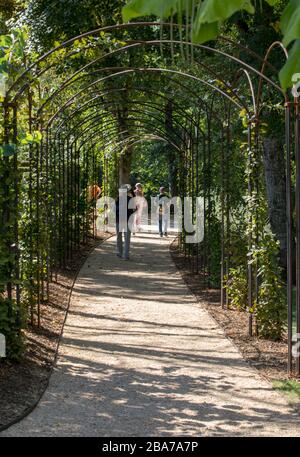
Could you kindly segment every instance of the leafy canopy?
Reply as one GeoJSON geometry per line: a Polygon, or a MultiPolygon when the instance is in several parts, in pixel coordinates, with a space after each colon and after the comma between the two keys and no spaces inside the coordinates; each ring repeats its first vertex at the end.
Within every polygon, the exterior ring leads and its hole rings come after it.
{"type": "MultiPolygon", "coordinates": [[[[123,9],[123,18],[125,22],[137,17],[154,15],[166,20],[172,15],[177,14],[181,23],[183,13],[189,18],[192,28],[192,38],[194,42],[201,44],[213,39],[217,38],[222,23],[227,20],[236,13],[242,11],[252,14],[255,12],[255,8],[262,8],[262,2],[247,0],[187,0],[166,0],[162,2],[161,0],[130,0],[123,9]]],[[[292,45],[288,60],[281,70],[279,76],[282,87],[285,90],[293,85],[292,75],[300,72],[300,4],[299,0],[290,0],[282,13],[280,24],[281,31],[283,35],[283,43],[286,47],[292,45]]],[[[271,7],[281,3],[281,0],[265,0],[271,7]]]]}

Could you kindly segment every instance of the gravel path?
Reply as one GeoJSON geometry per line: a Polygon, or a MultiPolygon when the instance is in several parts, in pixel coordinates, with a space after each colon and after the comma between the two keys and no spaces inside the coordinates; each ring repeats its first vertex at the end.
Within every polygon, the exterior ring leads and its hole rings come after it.
{"type": "Polygon", "coordinates": [[[107,241],[93,252],[83,267],[77,280],[59,354],[58,363],[50,381],[50,385],[37,408],[29,416],[0,435],[7,436],[169,436],[184,435],[211,436],[300,436],[300,416],[291,410],[284,399],[248,365],[210,316],[195,300],[177,272],[169,254],[169,240],[159,239],[154,235],[143,234],[133,238],[132,261],[124,262],[114,255],[114,237],[107,241]]]}

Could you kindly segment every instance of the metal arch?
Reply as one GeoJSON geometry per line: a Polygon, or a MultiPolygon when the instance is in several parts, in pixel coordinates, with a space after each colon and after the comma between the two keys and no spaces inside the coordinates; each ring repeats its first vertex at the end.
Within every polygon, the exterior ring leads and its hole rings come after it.
{"type": "MultiPolygon", "coordinates": [[[[175,80],[171,78],[167,78],[173,83],[174,83],[180,87],[184,87],[183,88],[188,90],[188,93],[192,94],[196,98],[201,102],[205,104],[205,109],[202,108],[205,113],[207,114],[208,105],[207,102],[200,97],[195,93],[189,89],[189,88],[175,80]]],[[[103,92],[99,92],[105,95],[108,93],[120,90],[120,91],[125,90],[127,90],[124,88],[120,88],[122,89],[111,89],[107,91],[103,92]]],[[[75,113],[85,106],[88,102],[86,102],[79,108],[73,111],[74,114],[75,113]]],[[[140,90],[140,87],[135,87],[131,89],[134,90],[140,90]]],[[[214,116],[218,117],[217,113],[214,110],[214,116]]],[[[163,97],[160,93],[156,94],[161,97],[163,97]]],[[[169,101],[171,99],[165,98],[169,101]]],[[[99,96],[97,96],[93,98],[97,98],[99,96]]],[[[68,118],[70,119],[70,114],[68,118]]],[[[71,117],[72,115],[72,113],[71,112],[71,117]]],[[[155,91],[152,92],[155,93],[155,91]]],[[[58,118],[58,113],[57,116],[58,118]]]]}
{"type": "MultiPolygon", "coordinates": [[[[107,129],[108,126],[110,131],[116,130],[116,134],[121,134],[132,133],[127,130],[126,130],[119,132],[117,130],[117,126],[112,122],[108,122],[106,123],[102,123],[101,127],[102,128],[97,130],[97,134],[99,133],[101,134],[103,130],[107,129]]],[[[88,124],[88,126],[83,131],[79,132],[77,138],[76,136],[77,139],[79,135],[82,136],[85,132],[91,130],[89,129],[90,125],[99,125],[99,118],[101,121],[101,117],[96,115],[97,116],[92,116],[94,117],[88,120],[91,121],[95,121],[88,124]]],[[[132,126],[134,126],[136,131],[141,127],[139,126],[138,126],[134,123],[130,122],[128,127],[132,128],[132,126]]],[[[168,142],[177,148],[175,142],[168,136],[167,135],[168,141],[168,142]]],[[[142,125],[150,125],[151,121],[146,121],[145,118],[141,124],[142,125]]],[[[131,121],[136,122],[136,121],[140,121],[140,118],[132,118],[131,121]]],[[[70,137],[68,133],[65,137],[65,140],[70,137]]],[[[180,138],[182,141],[184,140],[180,138]]]]}
{"type": "MultiPolygon", "coordinates": [[[[174,143],[171,140],[168,135],[165,137],[164,137],[166,141],[167,141],[171,144],[177,149],[179,147],[174,143]]],[[[153,129],[153,125],[149,123],[151,122],[146,122],[144,118],[142,125],[142,126],[139,126],[140,129],[144,124],[145,125],[151,125],[153,129]]],[[[141,121],[141,119],[139,118],[132,118],[129,120],[134,122],[137,121],[141,121]]],[[[114,121],[106,123],[109,125],[110,124],[114,124],[115,129],[115,131],[117,127],[116,127],[114,121]]],[[[97,114],[95,117],[96,118],[96,122],[94,123],[98,122],[98,118],[100,118],[100,120],[102,116],[100,114],[97,118],[97,114]]],[[[81,131],[78,134],[77,139],[80,134],[81,137],[84,132],[81,131]]],[[[69,134],[65,136],[65,141],[69,138],[69,134]]],[[[126,133],[129,131],[127,130],[122,132],[116,132],[119,133],[126,133]]],[[[105,126],[104,124],[103,129],[107,128],[105,123],[105,126]]],[[[138,128],[138,125],[137,127],[135,123],[134,125],[137,130],[138,128]]],[[[166,135],[165,131],[164,133],[163,131],[164,135],[166,135]]],[[[88,128],[84,130],[89,130],[88,128]]],[[[112,128],[109,130],[113,130],[112,128]]],[[[101,129],[100,132],[102,133],[101,129]]]]}
{"type": "MultiPolygon", "coordinates": [[[[270,85],[271,86],[276,88],[277,90],[278,88],[279,87],[268,78],[267,79],[265,75],[262,75],[262,72],[257,72],[256,70],[256,75],[257,73],[260,77],[260,81],[267,81],[270,85]]],[[[42,151],[37,154],[41,154],[41,158],[42,157],[43,151],[43,143],[42,143],[40,151],[42,151]]],[[[232,104],[232,98],[228,96],[227,98],[232,104]]],[[[218,91],[214,90],[213,94],[213,98],[217,92],[218,91]]],[[[208,112],[206,112],[207,116],[209,114],[211,117],[211,110],[208,114],[208,112]]],[[[161,41],[157,41],[157,43],[163,43],[163,41],[159,40],[161,41]]],[[[144,124],[140,129],[145,128],[144,124]]],[[[297,239],[300,239],[300,236],[297,236],[297,239]]],[[[242,70],[244,71],[248,71],[243,68],[242,70]]],[[[252,66],[248,68],[252,68],[251,72],[253,70],[252,66]]],[[[139,70],[145,71],[145,69],[141,69],[139,70]]],[[[281,94],[283,94],[283,91],[280,91],[281,94]]],[[[211,87],[215,89],[215,86],[213,86],[211,87]]],[[[284,94],[286,98],[287,95],[288,94],[284,94]]],[[[125,139],[122,141],[124,142],[127,140],[125,139]]],[[[299,147],[299,140],[298,142],[298,149],[299,147]]],[[[190,45],[192,44],[190,43],[186,43],[190,45]]],[[[182,72],[178,72],[181,74],[182,74],[182,72]]],[[[253,97],[253,92],[252,94],[252,99],[253,97]]],[[[223,99],[225,97],[222,97],[222,101],[223,99]]],[[[138,130],[138,127],[135,128],[138,130]]],[[[300,152],[300,150],[296,151],[299,152],[300,152]]],[[[245,66],[244,62],[243,65],[244,66],[245,66]]],[[[155,70],[159,70],[161,69],[157,69],[155,70]]],[[[299,133],[297,130],[297,134],[299,133]]],[[[39,76],[38,74],[37,78],[39,76]]],[[[258,100],[260,100],[259,97],[258,100]]],[[[114,69],[116,68],[115,66],[114,69]]],[[[168,70],[171,71],[173,70],[168,70]]],[[[298,126],[299,128],[299,123],[298,126]]],[[[68,142],[68,137],[67,140],[68,142]]]]}
{"type": "MultiPolygon", "coordinates": [[[[275,48],[275,47],[279,47],[282,51],[287,61],[288,57],[288,52],[281,42],[277,41],[276,41],[270,45],[264,57],[261,68],[260,73],[258,88],[257,95],[257,104],[259,109],[262,93],[263,77],[268,61],[269,57],[271,53],[275,48]]],[[[284,94],[283,92],[285,103],[289,102],[288,94],[286,91],[284,94]]]]}
{"type": "MultiPolygon", "coordinates": [[[[102,104],[104,106],[108,105],[112,105],[116,102],[112,101],[110,102],[106,100],[102,101],[103,94],[106,95],[106,91],[105,93],[99,94],[86,102],[78,108],[71,113],[66,119],[63,119],[57,128],[59,130],[61,126],[68,122],[76,116],[87,110],[97,107],[102,104]],[[92,102],[96,101],[99,100],[99,103],[89,104],[92,102]]],[[[164,113],[164,110],[158,108],[158,103],[145,103],[144,99],[142,100],[131,100],[127,103],[130,104],[135,103],[142,106],[152,106],[156,110],[160,112],[164,113]]],[[[180,107],[175,101],[174,104],[178,109],[177,114],[178,112],[185,118],[190,119],[190,121],[197,125],[194,121],[192,117],[182,109],[177,107],[180,107]]],[[[123,89],[114,89],[113,92],[127,90],[122,88],[123,89]]],[[[158,98],[162,98],[169,101],[172,100],[158,95],[158,98]]],[[[149,91],[144,91],[147,93],[152,93],[156,94],[155,92],[149,91]]],[[[122,106],[123,103],[119,103],[118,105],[122,106]]]]}
{"type": "MultiPolygon", "coordinates": [[[[178,149],[178,145],[172,141],[173,140],[168,137],[170,136],[166,136],[167,140],[170,144],[178,149]]],[[[148,125],[153,127],[151,123],[144,120],[140,128],[141,128],[145,125],[148,125]]],[[[85,134],[85,131],[89,131],[92,129],[88,128],[91,126],[89,126],[82,132],[80,132],[81,137],[84,132],[85,134]]],[[[115,127],[116,133],[124,134],[128,132],[128,130],[127,130],[120,132],[116,131],[117,127],[115,127]]],[[[157,126],[155,127],[161,134],[164,133],[164,132],[158,129],[157,126]]],[[[135,118],[137,119],[131,119],[134,121],[139,120],[139,118],[135,118]]],[[[110,131],[113,131],[113,128],[110,128],[110,131]]],[[[97,120],[96,118],[95,125],[97,121],[98,123],[98,118],[97,120]]],[[[103,129],[105,129],[106,125],[105,126],[104,124],[103,129]]],[[[182,139],[182,143],[184,143],[184,139],[182,139]]],[[[134,124],[135,125],[137,130],[138,130],[138,127],[134,124]]],[[[68,138],[68,136],[66,136],[66,141],[68,138]]],[[[101,130],[97,130],[100,132],[101,132],[101,130]]],[[[94,135],[94,132],[93,133],[94,135]]]]}
{"type": "MultiPolygon", "coordinates": [[[[182,88],[188,93],[192,94],[195,98],[202,102],[206,107],[207,109],[207,103],[204,99],[182,83],[166,75],[163,75],[164,78],[182,88]]],[[[103,91],[104,95],[111,93],[109,92],[122,91],[126,91],[126,88],[112,88],[114,89],[109,89],[104,92],[103,91]]],[[[157,92],[156,93],[153,88],[151,92],[169,101],[172,99],[165,97],[160,94],[161,90],[157,92]]],[[[134,86],[130,89],[137,92],[138,90],[145,91],[147,90],[142,87],[141,89],[141,87],[134,86]]],[[[44,108],[46,103],[50,99],[46,99],[48,100],[41,106],[37,112],[37,116],[39,116],[44,108]]],[[[218,116],[216,112],[215,111],[214,114],[217,118],[218,116]]],[[[146,91],[150,92],[150,90],[146,91]]]]}
{"type": "MultiPolygon", "coordinates": [[[[151,22],[137,22],[133,23],[123,24],[96,29],[96,30],[79,35],[71,39],[52,49],[37,59],[37,61],[31,64],[19,77],[8,90],[7,94],[8,96],[11,91],[18,83],[21,80],[27,75],[27,73],[52,54],[60,49],[64,48],[76,41],[102,31],[115,30],[139,26],[161,26],[163,23],[151,22]]],[[[169,40],[156,40],[148,42],[140,41],[136,44],[143,43],[151,43],[153,44],[158,43],[160,46],[163,42],[172,44],[177,43],[181,45],[184,44],[188,46],[191,46],[215,53],[217,53],[234,61],[254,72],[259,73],[257,70],[239,59],[224,52],[210,47],[189,42],[169,40]]],[[[265,79],[272,85],[282,92],[282,89],[271,80],[264,76],[265,79]]],[[[259,56],[251,50],[251,55],[255,55],[260,60],[262,59],[259,56]]],[[[179,24],[172,24],[173,28],[175,26],[179,27],[179,24]]],[[[28,84],[28,81],[22,89],[23,91],[28,84]]],[[[42,71],[47,71],[51,66],[42,71]]],[[[245,46],[241,48],[245,51],[245,46]]],[[[41,76],[38,73],[36,77],[41,76]]],[[[238,43],[234,44],[239,47],[238,43]]],[[[171,24],[164,24],[169,26],[171,24]]],[[[225,37],[222,39],[226,41],[225,37]]],[[[233,44],[231,39],[231,44],[233,44]]],[[[81,50],[77,52],[83,51],[81,50]]]]}
{"type": "MultiPolygon", "coordinates": [[[[92,126],[90,124],[82,133],[82,131],[78,133],[78,136],[73,139],[73,143],[77,142],[78,137],[83,135],[84,133],[92,131],[91,135],[85,140],[83,141],[89,141],[90,137],[94,136],[94,130],[92,130],[99,120],[96,117],[95,121],[92,126]]],[[[128,130],[123,131],[118,133],[116,125],[114,128],[110,128],[111,133],[109,137],[115,136],[115,132],[112,130],[115,130],[117,134],[121,135],[122,134],[128,133],[128,130]]],[[[139,126],[133,125],[137,128],[136,129],[137,132],[145,126],[149,126],[153,128],[153,125],[149,122],[145,122],[145,119],[144,122],[139,126]]],[[[168,136],[164,136],[163,139],[170,144],[175,148],[178,150],[181,150],[178,145],[172,142],[168,136]]],[[[142,119],[138,118],[134,118],[130,120],[136,121],[140,121],[142,119]]],[[[64,142],[68,140],[69,136],[70,135],[66,135],[64,141],[64,142]]],[[[99,136],[102,134],[102,130],[98,130],[99,136]]],[[[103,141],[107,141],[107,135],[103,140],[103,141]]],[[[96,144],[102,140],[98,139],[97,139],[96,144]]],[[[106,127],[106,123],[103,127],[104,130],[106,127]]],[[[167,135],[163,131],[162,134],[167,135]]],[[[191,135],[187,134],[188,138],[191,135]]],[[[182,140],[184,144],[184,137],[182,140]]],[[[136,135],[136,132],[132,133],[136,135]]],[[[84,143],[82,143],[83,147],[84,143]]],[[[113,124],[113,122],[110,123],[113,124]]],[[[161,132],[160,129],[159,132],[161,132]]],[[[184,146],[187,147],[187,145],[184,146]]]]}
{"type": "MultiPolygon", "coordinates": [[[[132,136],[123,139],[116,143],[114,148],[112,149],[111,153],[114,153],[118,148],[124,144],[129,143],[132,137],[133,139],[135,135],[130,135],[132,136]]],[[[166,142],[170,144],[174,147],[180,152],[181,150],[177,145],[170,143],[170,141],[166,138],[162,136],[155,134],[155,139],[157,139],[166,142]]],[[[87,138],[86,142],[82,143],[81,144],[77,149],[79,152],[81,148],[83,148],[89,141],[91,137],[92,139],[93,134],[92,134],[87,138]]],[[[96,140],[89,149],[89,151],[93,149],[99,143],[99,139],[96,140]]],[[[138,141],[143,141],[143,139],[139,139],[138,141]]],[[[150,134],[151,138],[152,137],[154,135],[150,134]]],[[[100,142],[100,146],[103,147],[103,144],[102,146],[100,142]]],[[[114,144],[112,141],[110,144],[114,144]]],[[[147,137],[148,139],[148,135],[147,133],[147,137]]],[[[143,138],[145,138],[144,135],[143,138]]]]}
{"type": "MultiPolygon", "coordinates": [[[[134,136],[132,136],[122,140],[116,144],[114,148],[109,153],[114,154],[120,147],[121,146],[128,141],[129,146],[133,146],[135,144],[146,141],[150,141],[155,140],[169,143],[167,142],[169,141],[164,138],[159,136],[160,135],[145,134],[143,137],[135,140],[134,136]],[[134,140],[132,143],[129,143],[132,140],[134,140]]],[[[88,152],[94,148],[98,143],[98,141],[93,143],[92,144],[88,150],[88,152]]],[[[180,151],[181,151],[177,146],[173,146],[180,151]]],[[[80,148],[84,146],[82,144],[82,146],[80,148]]]]}
{"type": "MultiPolygon", "coordinates": [[[[106,113],[101,114],[97,113],[92,113],[89,117],[89,118],[84,120],[80,123],[75,125],[75,127],[65,135],[63,136],[66,138],[72,135],[72,131],[73,130],[79,127],[84,124],[88,121],[90,120],[94,121],[95,119],[95,123],[103,117],[106,113]]],[[[138,121],[142,123],[142,125],[145,121],[146,120],[141,117],[137,117],[139,118],[129,118],[128,121],[138,121]]],[[[107,122],[103,127],[103,123],[102,125],[102,129],[106,128],[106,125],[115,124],[115,120],[112,120],[107,122]]],[[[129,110],[129,113],[135,112],[145,114],[145,111],[131,110],[129,110]]],[[[149,115],[152,119],[153,117],[153,113],[151,112],[146,112],[147,116],[149,115]]],[[[79,135],[82,135],[88,128],[81,131],[80,130],[79,135]]],[[[162,123],[164,122],[157,118],[155,119],[162,123]]],[[[134,129],[139,127],[134,124],[133,125],[134,129]]],[[[130,122],[130,128],[132,128],[132,122],[130,122]]],[[[169,142],[170,142],[170,138],[168,137],[169,142]]],[[[198,128],[197,124],[195,127],[198,128]]],[[[57,134],[57,130],[55,135],[56,136],[57,134]]],[[[182,137],[180,140],[183,141],[182,137]]],[[[147,106],[147,104],[144,105],[147,106]]],[[[188,133],[187,130],[186,133],[188,133]]],[[[125,133],[127,132],[122,132],[125,133]]]]}
{"type": "MultiPolygon", "coordinates": [[[[99,71],[103,71],[102,69],[96,70],[90,73],[85,73],[76,79],[76,75],[83,73],[86,69],[95,64],[103,60],[108,57],[110,57],[114,54],[119,52],[123,52],[134,47],[147,44],[151,44],[155,43],[157,45],[159,42],[148,41],[150,42],[140,42],[123,47],[112,51],[89,62],[78,70],[68,78],[61,84],[60,88],[55,91],[48,99],[45,103],[46,104],[50,98],[54,98],[57,94],[71,85],[78,82],[81,79],[86,77],[87,75],[95,73],[99,71]]],[[[208,74],[212,75],[222,82],[223,85],[231,92],[231,88],[223,78],[211,68],[207,65],[201,62],[197,62],[195,59],[196,64],[208,70],[208,74]]],[[[114,66],[109,69],[122,69],[125,67],[121,67],[114,66]]],[[[237,97],[235,93],[233,97],[237,97]]],[[[183,43],[186,44],[191,44],[189,43],[183,43]]]]}
{"type": "MultiPolygon", "coordinates": [[[[155,119],[160,123],[164,125],[164,120],[158,117],[154,116],[154,112],[153,111],[137,110],[133,108],[135,107],[131,107],[128,111],[128,113],[136,112],[141,113],[141,114],[146,113],[147,116],[150,116],[155,119]]],[[[102,113],[96,113],[94,112],[90,114],[89,118],[97,117],[99,120],[106,115],[111,114],[108,110],[107,110],[102,113]]],[[[164,111],[159,109],[155,106],[150,103],[140,103],[140,106],[154,107],[155,110],[160,113],[164,114],[164,111]]],[[[81,122],[74,125],[76,126],[72,129],[79,127],[85,123],[87,119],[86,118],[81,122]]],[[[107,106],[109,107],[114,104],[112,103],[114,102],[108,102],[104,103],[104,110],[107,106]]],[[[194,119],[192,119],[187,116],[186,119],[189,119],[192,123],[194,119]]],[[[136,119],[140,121],[144,119],[141,117],[136,119]]],[[[116,120],[112,119],[111,123],[116,122],[116,120]]],[[[133,118],[128,118],[129,122],[133,118]]],[[[177,124],[180,125],[177,120],[176,121],[177,124]]],[[[184,130],[185,130],[183,126],[181,126],[184,130]]]]}
{"type": "Polygon", "coordinates": [[[250,90],[252,101],[253,113],[251,117],[250,112],[248,112],[248,116],[249,120],[253,118],[254,115],[255,119],[258,115],[257,106],[254,89],[253,83],[251,79],[250,75],[248,71],[242,68],[237,71],[235,80],[234,81],[235,84],[237,84],[243,74],[246,78],[247,79],[250,90]]]}
{"type": "MultiPolygon", "coordinates": [[[[137,106],[144,106],[152,108],[156,111],[160,112],[164,115],[165,113],[163,109],[159,109],[157,103],[153,104],[139,101],[139,103],[137,103],[137,106]]],[[[92,105],[88,105],[88,109],[94,108],[103,105],[104,110],[114,104],[114,102],[110,102],[106,101],[102,102],[100,99],[101,103],[92,105]]],[[[206,135],[205,134],[199,126],[195,123],[193,118],[185,113],[182,114],[185,119],[189,119],[192,124],[201,131],[202,135],[206,135]]],[[[93,112],[90,116],[86,117],[85,118],[85,119],[78,123],[73,127],[73,130],[79,126],[80,126],[85,123],[88,118],[92,117],[96,117],[98,113],[93,112]]],[[[58,133],[64,124],[64,122],[62,122],[57,128],[56,130],[58,133]]],[[[136,101],[132,99],[128,105],[132,105],[136,101]]],[[[105,114],[111,114],[109,110],[106,110],[104,115],[103,116],[103,118],[105,114]]],[[[73,118],[68,117],[65,122],[71,122],[69,121],[73,118]]],[[[153,114],[152,112],[145,112],[150,115],[154,115],[153,114]]],[[[99,98],[103,97],[102,96],[98,96],[93,99],[99,98]]],[[[176,120],[175,118],[176,124],[178,124],[177,118],[176,120]]],[[[154,116],[153,117],[158,120],[159,119],[154,116]]],[[[81,112],[81,110],[78,111],[81,112]]]]}
{"type": "Polygon", "coordinates": [[[222,95],[230,100],[237,106],[241,109],[244,108],[248,112],[247,106],[240,105],[229,97],[225,92],[209,83],[194,76],[181,72],[175,70],[156,68],[143,68],[145,69],[137,68],[136,69],[130,68],[132,69],[127,69],[120,72],[114,73],[105,77],[99,79],[91,83],[86,87],[77,92],[74,96],[70,97],[62,106],[59,110],[57,110],[49,120],[47,125],[50,125],[52,121],[59,113],[63,112],[64,108],[68,107],[72,104],[76,97],[82,93],[88,88],[92,87],[97,84],[115,77],[137,72],[153,72],[179,74],[177,75],[183,76],[202,83],[208,86],[215,91],[219,92],[222,95]]]}
{"type": "MultiPolygon", "coordinates": [[[[146,139],[150,140],[153,139],[162,141],[172,145],[172,146],[176,148],[179,152],[183,150],[179,148],[179,147],[170,143],[168,139],[167,139],[162,136],[156,134],[154,135],[150,134],[146,134],[146,139]]],[[[123,139],[116,143],[115,143],[114,148],[109,152],[113,154],[116,150],[120,148],[121,145],[129,143],[131,145],[130,141],[136,137],[136,135],[132,135],[128,137],[123,139]]],[[[99,142],[99,140],[98,140],[94,142],[93,142],[91,147],[90,149],[94,148],[99,142]]],[[[137,142],[144,141],[144,136],[138,140],[134,140],[135,144],[137,142]]],[[[83,143],[78,147],[78,151],[79,150],[85,146],[85,143],[83,143]]],[[[112,141],[108,144],[110,145],[114,144],[112,141]]],[[[87,143],[91,137],[91,136],[87,139],[87,143]]],[[[100,147],[102,148],[103,146],[100,142],[100,147]]]]}

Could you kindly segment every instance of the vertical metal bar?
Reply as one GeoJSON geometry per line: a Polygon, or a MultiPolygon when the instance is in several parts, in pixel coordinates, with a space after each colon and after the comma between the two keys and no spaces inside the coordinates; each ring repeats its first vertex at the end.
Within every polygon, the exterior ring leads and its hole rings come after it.
{"type": "MultiPolygon", "coordinates": [[[[254,160],[254,182],[256,198],[257,200],[259,196],[260,185],[259,187],[259,177],[260,169],[258,161],[259,159],[259,121],[260,120],[256,119],[254,132],[255,136],[254,147],[255,147],[254,151],[255,155],[254,160]]],[[[255,260],[254,284],[255,301],[257,305],[259,302],[259,283],[258,278],[259,264],[259,260],[257,256],[255,260]]],[[[256,223],[255,234],[255,246],[258,247],[259,237],[258,227],[256,223]]],[[[256,316],[251,316],[255,318],[254,323],[255,330],[255,334],[258,335],[258,328],[257,323],[256,316]]],[[[255,214],[256,222],[258,219],[258,205],[256,200],[255,209],[255,214]]],[[[253,322],[252,327],[253,329],[253,322]]]]}
{"type": "MultiPolygon", "coordinates": [[[[212,154],[211,141],[209,140],[208,146],[207,169],[206,174],[207,172],[207,186],[208,208],[208,219],[207,242],[207,248],[208,272],[207,270],[208,276],[208,284],[210,287],[211,279],[212,264],[211,237],[211,224],[212,220],[211,216],[212,210],[212,202],[211,189],[212,171],[211,173],[212,165],[212,154]]],[[[208,126],[208,133],[210,139],[211,137],[211,112],[210,114],[208,126]]]]}
{"type": "Polygon", "coordinates": [[[203,160],[202,171],[203,193],[204,216],[204,237],[203,244],[202,261],[203,265],[202,269],[203,279],[203,288],[207,287],[206,286],[206,280],[207,258],[207,201],[206,178],[207,180],[206,173],[206,156],[207,144],[210,140],[210,138],[209,134],[208,134],[203,143],[203,160]]]}
{"type": "MultiPolygon", "coordinates": [[[[226,256],[225,265],[225,274],[227,278],[229,278],[230,260],[231,243],[230,232],[230,206],[231,202],[230,197],[230,188],[229,184],[230,182],[230,173],[231,153],[230,155],[231,149],[231,129],[230,131],[231,123],[231,104],[229,110],[226,129],[226,155],[225,159],[226,163],[225,178],[225,194],[226,204],[225,202],[226,210],[226,234],[225,232],[226,247],[225,258],[226,256]]],[[[230,302],[229,296],[226,290],[225,305],[228,310],[230,302]]]]}
{"type": "MultiPolygon", "coordinates": [[[[249,315],[248,320],[248,333],[251,338],[253,334],[253,313],[251,312],[252,308],[252,298],[253,276],[251,258],[250,253],[252,250],[252,227],[248,235],[248,265],[247,269],[248,273],[248,311],[249,315]]],[[[249,169],[248,174],[249,174],[248,179],[248,198],[252,198],[252,136],[252,122],[250,119],[248,122],[248,165],[249,169]]],[[[252,213],[250,209],[249,220],[251,227],[252,225],[252,213]]]]}
{"type": "MultiPolygon", "coordinates": [[[[61,152],[60,152],[62,159],[62,216],[61,214],[62,220],[62,249],[63,267],[65,270],[67,263],[67,255],[68,247],[66,244],[67,213],[66,202],[66,170],[65,145],[65,141],[63,141],[62,146],[61,152]]],[[[68,153],[68,143],[67,145],[67,155],[68,153]]]]}
{"type": "MultiPolygon", "coordinates": [[[[4,233],[7,255],[10,255],[11,245],[10,237],[8,227],[10,220],[10,191],[9,187],[10,171],[10,157],[3,157],[4,169],[4,174],[3,185],[4,189],[3,216],[3,224],[5,235],[4,233]]],[[[10,108],[8,103],[5,99],[3,103],[4,113],[3,125],[4,135],[4,144],[8,145],[10,138],[10,108]]],[[[6,288],[8,301],[8,313],[10,317],[12,313],[12,307],[11,303],[12,297],[11,269],[10,262],[8,265],[6,271],[6,288]]]]}
{"type": "Polygon", "coordinates": [[[225,282],[224,278],[225,248],[225,197],[224,193],[225,189],[225,182],[224,160],[225,162],[224,153],[224,140],[223,129],[222,127],[221,150],[221,295],[220,300],[221,298],[221,305],[223,309],[225,306],[225,286],[224,282],[225,282]]]}
{"type": "Polygon", "coordinates": [[[36,234],[36,271],[37,293],[37,308],[38,328],[41,324],[41,311],[40,307],[41,303],[41,298],[40,275],[40,218],[40,167],[39,158],[40,154],[39,153],[40,149],[37,144],[35,147],[36,152],[35,157],[36,179],[36,190],[35,194],[36,204],[35,214],[37,227],[36,234]]]}
{"type": "MultiPolygon", "coordinates": [[[[30,312],[30,322],[33,327],[34,324],[34,284],[33,273],[34,269],[33,264],[33,253],[34,249],[33,242],[33,226],[32,222],[34,218],[33,203],[33,149],[32,144],[29,144],[29,185],[28,189],[29,209],[29,216],[30,220],[29,229],[29,257],[30,269],[29,290],[30,312]]],[[[32,107],[33,103],[32,98],[32,93],[30,89],[28,92],[28,123],[29,133],[32,134],[32,107]]]]}
{"type": "MultiPolygon", "coordinates": [[[[14,264],[15,280],[16,302],[17,308],[16,323],[18,328],[22,327],[21,326],[21,311],[20,282],[20,261],[19,238],[19,225],[18,220],[19,198],[19,190],[18,161],[17,150],[13,157],[14,179],[14,216],[13,214],[14,222],[14,245],[15,253],[14,264]]],[[[16,146],[17,142],[17,107],[18,106],[14,105],[13,110],[13,142],[16,146]]]]}
{"type": "Polygon", "coordinates": [[[291,120],[290,103],[285,103],[285,131],[286,153],[286,207],[287,229],[287,309],[288,343],[288,373],[291,374],[293,365],[292,354],[293,321],[292,308],[292,237],[292,224],[291,201],[291,160],[290,156],[291,148],[291,120]]]}
{"type": "Polygon", "coordinates": [[[46,240],[45,247],[45,251],[46,260],[45,258],[46,276],[46,300],[49,301],[50,293],[49,282],[50,284],[50,225],[49,223],[51,219],[49,212],[50,207],[49,202],[50,189],[49,182],[49,156],[50,152],[49,139],[49,133],[48,128],[46,132],[45,145],[45,179],[44,188],[45,196],[44,194],[45,210],[45,234],[46,240]]]}
{"type": "MultiPolygon", "coordinates": [[[[295,125],[296,130],[295,133],[295,138],[296,174],[296,193],[295,197],[296,205],[296,333],[297,337],[296,343],[298,348],[300,341],[300,123],[299,104],[297,99],[295,105],[296,114],[295,125]]],[[[296,356],[296,374],[300,376],[300,355],[299,352],[296,356]]]]}

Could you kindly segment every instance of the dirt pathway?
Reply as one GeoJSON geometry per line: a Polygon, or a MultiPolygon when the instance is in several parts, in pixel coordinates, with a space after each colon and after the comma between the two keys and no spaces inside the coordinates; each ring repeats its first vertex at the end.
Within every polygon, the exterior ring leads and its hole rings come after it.
{"type": "Polygon", "coordinates": [[[49,387],[37,408],[24,420],[2,433],[1,436],[151,436],[195,435],[200,436],[243,436],[247,435],[272,436],[300,436],[300,416],[296,415],[277,392],[246,364],[236,349],[204,309],[198,305],[177,272],[169,254],[169,241],[150,234],[143,234],[133,239],[132,260],[127,263],[114,256],[114,238],[107,241],[94,251],[82,269],[77,280],[60,350],[57,366],[52,376],[49,387]]]}

